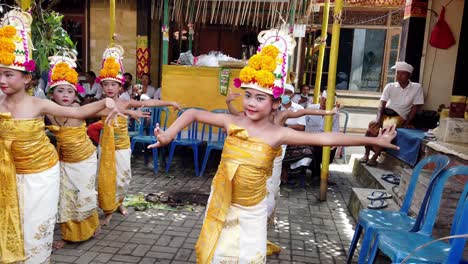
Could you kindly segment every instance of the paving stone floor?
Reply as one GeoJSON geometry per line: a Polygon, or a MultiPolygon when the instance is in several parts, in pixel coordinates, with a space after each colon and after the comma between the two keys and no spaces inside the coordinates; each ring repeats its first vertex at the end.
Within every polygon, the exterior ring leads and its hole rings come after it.
{"type": "MultiPolygon", "coordinates": [[[[350,216],[346,206],[352,187],[357,186],[348,165],[331,165],[331,179],[338,184],[329,187],[326,203],[318,201],[319,187],[293,188],[282,188],[280,201],[277,211],[277,226],[269,228],[268,235],[270,240],[278,243],[283,249],[279,255],[268,258],[267,263],[343,263],[353,234],[354,221],[350,216]]],[[[52,259],[53,263],[195,263],[195,254],[194,247],[203,222],[204,206],[195,206],[193,210],[173,211],[154,209],[139,212],[129,207],[129,215],[124,217],[116,213],[110,225],[103,228],[102,233],[96,238],[83,243],[69,244],[53,253],[52,259]]],[[[194,177],[193,162],[189,151],[182,151],[183,155],[176,156],[168,174],[161,171],[155,176],[151,167],[143,165],[143,155],[132,158],[132,179],[130,193],[153,193],[163,191],[184,191],[208,194],[212,178],[215,172],[219,157],[213,156],[204,177],[194,177]]],[[[60,233],[57,225],[55,237],[60,238],[60,233]]]]}

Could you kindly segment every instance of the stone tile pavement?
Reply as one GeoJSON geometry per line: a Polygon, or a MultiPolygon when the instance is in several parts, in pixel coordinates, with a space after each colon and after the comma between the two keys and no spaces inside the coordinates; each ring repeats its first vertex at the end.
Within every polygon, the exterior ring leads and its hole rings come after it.
{"type": "MultiPolygon", "coordinates": [[[[83,243],[69,244],[53,253],[52,261],[56,263],[195,263],[195,254],[194,247],[203,222],[204,206],[195,206],[193,210],[173,211],[158,209],[149,209],[141,212],[129,207],[129,215],[124,217],[116,213],[109,226],[103,227],[102,233],[96,238],[83,243]]],[[[352,187],[357,186],[347,165],[331,165],[331,178],[338,185],[330,186],[326,202],[318,202],[319,187],[293,188],[282,188],[280,201],[277,211],[277,225],[269,229],[268,235],[270,240],[278,243],[283,249],[279,255],[268,258],[267,263],[344,263],[347,250],[353,233],[354,221],[350,216],[346,206],[352,187]]],[[[169,173],[160,172],[155,176],[151,168],[144,165],[142,156],[133,157],[132,162],[133,176],[130,193],[146,193],[165,191],[185,191],[209,194],[211,180],[220,157],[213,157],[204,177],[195,177],[191,152],[187,151],[183,155],[175,157],[169,173]]],[[[61,236],[57,225],[56,238],[61,236]]]]}

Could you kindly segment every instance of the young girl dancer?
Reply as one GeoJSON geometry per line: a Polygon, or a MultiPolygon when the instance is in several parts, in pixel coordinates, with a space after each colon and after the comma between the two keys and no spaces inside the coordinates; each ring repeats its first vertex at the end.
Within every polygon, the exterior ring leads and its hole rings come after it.
{"type": "Polygon", "coordinates": [[[30,96],[27,93],[26,88],[31,80],[30,72],[34,70],[35,64],[31,57],[30,27],[32,19],[29,14],[16,9],[7,13],[2,19],[0,29],[0,86],[3,93],[0,97],[0,216],[0,263],[18,262],[33,263],[48,263],[50,259],[59,193],[59,182],[60,172],[57,153],[45,134],[44,121],[44,115],[49,114],[60,117],[67,117],[83,119],[96,113],[107,107],[113,111],[109,116],[110,120],[116,115],[115,105],[113,99],[108,99],[81,107],[72,108],[60,106],[51,101],[30,96]]]}
{"type": "Polygon", "coordinates": [[[184,127],[195,121],[225,128],[228,132],[218,170],[214,178],[204,223],[196,246],[197,264],[232,262],[237,263],[266,263],[267,208],[266,201],[266,180],[270,176],[274,158],[281,153],[280,145],[319,145],[324,146],[341,145],[345,146],[374,144],[387,148],[397,148],[391,142],[396,133],[393,127],[376,138],[346,136],[341,133],[318,133],[314,134],[301,132],[277,125],[271,122],[271,115],[278,107],[284,81],[284,76],[267,62],[272,61],[276,64],[280,52],[274,45],[264,46],[255,61],[249,60],[249,65],[240,72],[241,87],[246,89],[243,103],[245,116],[235,116],[227,114],[218,114],[197,110],[188,110],[177,119],[167,131],[160,131],[159,126],[155,130],[158,140],[156,144],[150,145],[149,148],[167,145],[184,127]],[[276,80],[275,74],[282,79],[276,80]]]}
{"type": "MultiPolygon", "coordinates": [[[[102,136],[100,142],[101,152],[99,160],[98,181],[98,199],[100,208],[104,211],[105,217],[101,222],[102,225],[107,225],[110,221],[113,214],[117,209],[121,214],[126,215],[127,211],[122,204],[124,198],[128,190],[131,178],[130,157],[131,157],[130,142],[128,134],[127,121],[123,118],[118,118],[118,123],[114,126],[104,126],[102,136]]],[[[125,80],[123,76],[124,71],[122,63],[123,49],[117,45],[113,45],[105,50],[103,54],[103,62],[99,77],[105,95],[109,98],[114,99],[120,109],[125,109],[145,107],[172,106],[177,110],[180,106],[176,103],[150,99],[145,101],[127,100],[119,100],[119,91],[125,80]]]]}

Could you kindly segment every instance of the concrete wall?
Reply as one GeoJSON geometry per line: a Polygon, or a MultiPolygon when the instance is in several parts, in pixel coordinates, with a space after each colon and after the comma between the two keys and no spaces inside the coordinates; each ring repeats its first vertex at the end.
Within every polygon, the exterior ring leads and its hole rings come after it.
{"type": "MultiPolygon", "coordinates": [[[[452,92],[456,63],[458,48],[458,43],[461,32],[461,26],[464,4],[464,0],[452,0],[446,10],[445,19],[451,29],[457,44],[446,50],[436,49],[429,45],[429,40],[430,34],[437,20],[433,13],[429,12],[431,20],[428,28],[426,28],[427,34],[427,39],[425,39],[426,50],[425,57],[423,53],[422,84],[424,89],[425,99],[424,109],[432,110],[436,110],[440,104],[449,105],[450,99],[452,92]]],[[[447,0],[432,0],[432,5],[431,9],[439,13],[443,4],[447,4],[447,0]]]]}
{"type": "MultiPolygon", "coordinates": [[[[136,1],[118,1],[116,3],[116,10],[115,14],[116,18],[115,33],[119,35],[115,43],[122,46],[125,50],[124,59],[124,71],[132,73],[134,81],[136,78],[136,30],[137,25],[136,10],[136,1]]],[[[102,54],[109,43],[109,1],[105,0],[90,0],[90,69],[98,75],[101,67],[102,54]]]]}

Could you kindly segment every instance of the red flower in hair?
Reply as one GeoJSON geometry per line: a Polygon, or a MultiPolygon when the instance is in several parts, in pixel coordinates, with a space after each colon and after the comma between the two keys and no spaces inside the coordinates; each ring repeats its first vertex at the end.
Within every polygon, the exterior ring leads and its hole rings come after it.
{"type": "Polygon", "coordinates": [[[235,78],[233,81],[235,87],[238,88],[240,87],[242,82],[239,78],[235,78]]]}
{"type": "Polygon", "coordinates": [[[34,60],[29,60],[24,63],[24,68],[25,66],[26,71],[31,72],[35,70],[36,69],[36,65],[34,60]]]}

